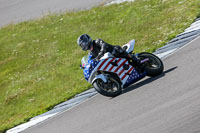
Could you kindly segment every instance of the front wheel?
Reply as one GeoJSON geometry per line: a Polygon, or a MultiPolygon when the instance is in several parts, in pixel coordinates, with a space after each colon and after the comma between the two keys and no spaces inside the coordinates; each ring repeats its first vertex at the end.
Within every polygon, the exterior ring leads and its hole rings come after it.
{"type": "Polygon", "coordinates": [[[94,87],[96,91],[105,96],[112,97],[114,97],[122,93],[122,90],[120,85],[119,82],[112,78],[109,78],[107,82],[108,83],[104,83],[101,79],[97,79],[93,84],[94,87]]]}
{"type": "Polygon", "coordinates": [[[140,53],[138,56],[141,60],[144,59],[148,58],[150,60],[146,62],[145,62],[144,66],[144,70],[147,72],[147,76],[149,76],[154,77],[159,75],[163,72],[164,68],[163,62],[162,62],[160,58],[153,54],[149,53],[148,53],[144,52],[146,53],[140,53]]]}

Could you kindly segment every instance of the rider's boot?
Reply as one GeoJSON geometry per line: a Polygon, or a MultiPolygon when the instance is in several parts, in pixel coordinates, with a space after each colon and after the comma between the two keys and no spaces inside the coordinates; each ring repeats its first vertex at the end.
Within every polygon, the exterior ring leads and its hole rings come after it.
{"type": "Polygon", "coordinates": [[[135,56],[136,55],[131,55],[131,57],[133,65],[138,72],[141,73],[143,72],[143,66],[140,59],[135,56]]]}

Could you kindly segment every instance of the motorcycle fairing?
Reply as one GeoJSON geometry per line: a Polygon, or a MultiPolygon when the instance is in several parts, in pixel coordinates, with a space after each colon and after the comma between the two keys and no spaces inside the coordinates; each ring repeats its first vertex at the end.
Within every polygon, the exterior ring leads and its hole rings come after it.
{"type": "Polygon", "coordinates": [[[92,83],[92,81],[95,77],[97,71],[103,71],[116,73],[120,79],[122,83],[122,87],[124,88],[142,78],[147,74],[144,73],[140,74],[136,71],[134,67],[127,62],[129,61],[123,58],[108,58],[98,61],[93,60],[91,59],[91,55],[89,55],[87,64],[86,65],[84,69],[84,75],[86,80],[90,83],[92,83]],[[117,65],[112,65],[115,64],[117,65]]]}
{"type": "Polygon", "coordinates": [[[131,73],[127,80],[126,81],[126,82],[123,87],[123,88],[127,87],[132,84],[145,77],[146,76],[146,72],[144,72],[140,74],[134,69],[131,73]]]}
{"type": "Polygon", "coordinates": [[[100,61],[92,60],[91,57],[92,59],[92,55],[88,55],[88,60],[86,64],[85,63],[85,67],[83,71],[85,79],[89,82],[91,83],[89,79],[92,73],[93,74],[95,72],[96,66],[101,65],[98,63],[102,62],[102,60],[100,61]]]}

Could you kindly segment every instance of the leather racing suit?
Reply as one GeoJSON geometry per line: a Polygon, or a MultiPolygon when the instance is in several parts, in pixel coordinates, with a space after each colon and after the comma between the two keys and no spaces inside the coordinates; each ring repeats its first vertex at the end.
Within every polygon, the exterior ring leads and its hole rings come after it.
{"type": "Polygon", "coordinates": [[[97,39],[92,41],[92,46],[93,46],[91,50],[90,48],[90,54],[92,54],[92,58],[100,59],[106,52],[109,52],[115,56],[115,57],[120,58],[120,57],[130,59],[130,57],[127,52],[120,47],[121,46],[116,45],[112,45],[105,42],[101,39],[97,39]]]}

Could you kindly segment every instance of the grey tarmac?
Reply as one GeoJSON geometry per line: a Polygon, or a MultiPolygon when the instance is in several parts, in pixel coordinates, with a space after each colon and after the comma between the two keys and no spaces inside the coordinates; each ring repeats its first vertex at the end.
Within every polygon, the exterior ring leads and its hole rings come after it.
{"type": "Polygon", "coordinates": [[[200,68],[199,70],[200,63],[199,59],[200,53],[200,37],[199,37],[172,55],[164,59],[165,70],[163,74],[153,78],[147,77],[124,90],[124,93],[114,98],[105,97],[101,95],[97,95],[89,100],[65,112],[47,120],[22,132],[25,133],[96,133],[196,133],[200,132],[200,68]]]}
{"type": "Polygon", "coordinates": [[[58,13],[66,11],[74,11],[79,10],[88,9],[94,6],[107,3],[112,1],[114,0],[0,0],[0,27],[4,26],[11,23],[15,23],[23,21],[41,17],[48,14],[53,13],[58,13]]]}

